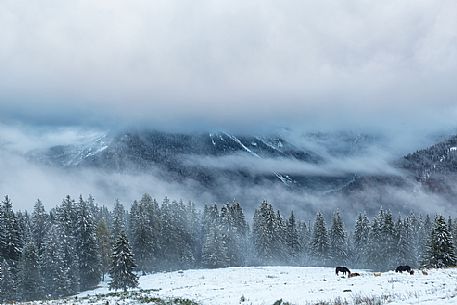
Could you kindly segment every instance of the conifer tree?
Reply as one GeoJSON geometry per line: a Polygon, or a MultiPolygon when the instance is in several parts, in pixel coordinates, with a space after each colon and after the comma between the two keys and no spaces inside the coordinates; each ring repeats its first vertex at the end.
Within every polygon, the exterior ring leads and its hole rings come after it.
{"type": "Polygon", "coordinates": [[[106,273],[108,273],[110,267],[111,245],[111,241],[109,229],[105,219],[101,218],[98,222],[96,230],[97,239],[98,247],[100,255],[100,265],[101,269],[102,279],[103,280],[106,273]]]}
{"type": "Polygon", "coordinates": [[[187,212],[185,204],[181,201],[174,201],[170,203],[166,197],[162,206],[161,212],[162,220],[162,231],[161,229],[163,244],[162,242],[165,266],[166,265],[171,268],[189,268],[195,265],[196,259],[193,252],[192,237],[192,233],[188,231],[191,226],[188,225],[186,214],[187,212]]]}
{"type": "Polygon", "coordinates": [[[358,266],[362,267],[366,267],[369,248],[368,246],[370,233],[370,226],[368,217],[365,215],[359,214],[356,221],[355,228],[353,236],[354,258],[354,263],[358,266]]]}
{"type": "Polygon", "coordinates": [[[134,262],[132,251],[129,244],[127,237],[124,232],[121,232],[116,241],[113,250],[111,259],[112,261],[110,270],[111,280],[109,284],[109,290],[115,289],[114,290],[122,289],[126,292],[128,288],[135,288],[139,286],[138,278],[133,272],[133,270],[136,266],[134,262]]]}
{"type": "Polygon", "coordinates": [[[67,295],[76,293],[80,291],[80,279],[78,251],[76,237],[78,231],[76,228],[77,216],[78,210],[76,206],[76,202],[68,195],[67,195],[60,206],[56,207],[56,217],[57,243],[59,247],[58,251],[61,253],[62,257],[64,276],[66,280],[65,285],[63,288],[63,293],[67,295]]]}
{"type": "Polygon", "coordinates": [[[311,252],[316,264],[326,265],[328,264],[329,252],[329,240],[324,218],[320,211],[318,212],[314,223],[312,240],[311,241],[311,252]]]}
{"type": "Polygon", "coordinates": [[[12,203],[8,196],[5,196],[4,200],[1,202],[0,213],[0,220],[1,230],[0,241],[1,251],[0,255],[7,260],[11,268],[15,269],[18,261],[19,261],[21,253],[21,240],[19,224],[16,216],[14,212],[12,207],[12,203]]]}
{"type": "Polygon", "coordinates": [[[301,262],[298,260],[301,250],[301,245],[299,241],[299,235],[297,225],[293,211],[292,211],[290,216],[287,221],[287,227],[285,240],[287,248],[288,262],[293,265],[297,265],[301,262]]]}
{"type": "Polygon", "coordinates": [[[78,256],[78,261],[80,285],[80,290],[86,290],[95,287],[99,282],[101,278],[101,261],[96,234],[96,229],[93,217],[91,213],[92,210],[86,201],[80,196],[76,211],[76,222],[75,233],[76,249],[78,256]]]}
{"type": "Polygon", "coordinates": [[[408,265],[415,268],[417,264],[416,259],[414,256],[414,251],[412,243],[412,234],[408,219],[402,220],[400,216],[397,221],[395,226],[396,238],[396,243],[397,243],[396,247],[397,251],[394,255],[395,259],[395,265],[408,265]]]}
{"type": "Polygon", "coordinates": [[[66,257],[64,242],[65,236],[63,231],[57,223],[54,223],[48,231],[43,241],[43,251],[40,260],[40,267],[43,280],[43,285],[46,294],[54,298],[65,296],[78,292],[76,288],[79,286],[79,278],[77,283],[72,283],[75,268],[69,268],[69,262],[66,262],[66,257]]]}
{"type": "Polygon", "coordinates": [[[455,266],[457,261],[455,253],[455,246],[451,235],[446,224],[446,222],[443,216],[437,216],[435,219],[434,224],[431,235],[429,239],[427,244],[425,254],[422,263],[424,267],[441,268],[455,266]]]}
{"type": "Polygon", "coordinates": [[[261,264],[266,264],[274,262],[276,256],[275,251],[278,249],[275,249],[276,242],[275,237],[276,237],[275,230],[277,226],[275,214],[273,210],[272,206],[265,201],[263,201],[259,208],[255,210],[254,216],[253,233],[253,237],[255,248],[257,254],[257,258],[261,264]]]}
{"type": "Polygon", "coordinates": [[[44,204],[38,199],[34,206],[31,222],[32,238],[35,243],[37,250],[38,255],[41,255],[44,237],[45,237],[49,227],[49,217],[45,211],[44,204]]]}
{"type": "Polygon", "coordinates": [[[35,244],[32,242],[28,242],[25,246],[23,250],[20,266],[19,277],[19,288],[22,300],[26,301],[30,301],[40,299],[43,295],[43,285],[39,263],[39,259],[37,250],[35,244]]]}
{"type": "Polygon", "coordinates": [[[11,266],[6,259],[0,259],[0,302],[9,302],[13,303],[17,298],[16,294],[17,290],[17,284],[15,276],[11,266]]]}
{"type": "Polygon", "coordinates": [[[390,211],[382,212],[381,210],[380,219],[380,223],[381,237],[380,241],[381,259],[381,267],[383,270],[387,270],[396,266],[396,261],[395,261],[397,249],[397,243],[396,238],[397,234],[395,230],[395,225],[393,219],[392,213],[390,211]]]}
{"type": "Polygon", "coordinates": [[[126,232],[126,212],[124,206],[120,203],[118,199],[116,199],[115,202],[112,214],[112,224],[111,237],[113,245],[114,243],[117,239],[117,238],[122,231],[126,232]]]}
{"type": "Polygon", "coordinates": [[[345,231],[343,221],[338,211],[337,210],[333,216],[331,228],[329,234],[329,240],[330,238],[329,247],[329,255],[333,263],[340,265],[346,265],[348,260],[348,252],[347,235],[345,231]]]}
{"type": "Polygon", "coordinates": [[[230,261],[228,245],[227,239],[218,221],[216,221],[209,227],[204,240],[202,252],[202,266],[209,268],[217,268],[226,267],[230,266],[230,261]]]}
{"type": "Polygon", "coordinates": [[[129,227],[133,252],[139,268],[143,273],[151,271],[153,264],[155,251],[154,250],[155,243],[157,243],[150,218],[149,211],[151,211],[152,199],[148,194],[144,194],[140,202],[133,202],[135,203],[131,206],[129,227]]]}
{"type": "Polygon", "coordinates": [[[299,222],[298,230],[299,236],[300,250],[301,248],[300,264],[303,265],[308,265],[311,251],[310,250],[311,234],[310,230],[304,221],[303,222],[299,222]]]}

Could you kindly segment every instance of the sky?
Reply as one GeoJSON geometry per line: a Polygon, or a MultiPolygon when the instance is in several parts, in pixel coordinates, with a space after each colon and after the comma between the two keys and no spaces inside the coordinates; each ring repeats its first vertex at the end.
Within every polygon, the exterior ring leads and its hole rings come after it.
{"type": "MultiPolygon", "coordinates": [[[[0,194],[12,194],[19,208],[27,208],[39,196],[51,207],[66,195],[92,194],[104,202],[113,202],[119,193],[129,202],[154,185],[158,198],[166,194],[174,194],[176,198],[193,199],[179,184],[160,184],[160,176],[134,176],[110,175],[82,170],[71,174],[63,170],[30,163],[27,153],[59,144],[76,144],[104,132],[133,127],[154,128],[170,131],[204,131],[223,130],[235,133],[270,134],[279,130],[302,135],[302,131],[357,130],[389,138],[390,146],[355,160],[333,160],[324,168],[267,160],[263,166],[320,172],[345,170],[353,164],[392,172],[386,161],[431,144],[430,135],[455,133],[457,118],[457,2],[453,0],[422,0],[386,1],[350,0],[335,1],[285,0],[281,1],[263,0],[75,0],[71,1],[51,0],[34,1],[1,0],[0,8],[0,169],[10,174],[0,178],[0,194]]],[[[229,155],[222,165],[252,167],[252,161],[229,155]]],[[[221,166],[220,160],[202,160],[215,166],[221,166]]],[[[431,202],[427,196],[422,202],[431,202]]]]}
{"type": "Polygon", "coordinates": [[[38,2],[19,0],[2,0],[0,5],[0,120],[5,123],[14,122],[36,126],[85,126],[109,128],[136,125],[167,129],[206,129],[219,128],[245,130],[290,127],[322,129],[356,128],[405,129],[426,129],[455,127],[457,112],[455,81],[457,77],[457,2],[453,0],[425,0],[385,1],[349,0],[339,1],[201,0],[184,1],[168,0],[76,0],[72,1],[44,0],[38,2]]]}

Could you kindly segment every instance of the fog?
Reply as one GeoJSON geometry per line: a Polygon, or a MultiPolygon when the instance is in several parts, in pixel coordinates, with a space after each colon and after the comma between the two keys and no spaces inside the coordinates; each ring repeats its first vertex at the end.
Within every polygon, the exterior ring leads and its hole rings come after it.
{"type": "Polygon", "coordinates": [[[128,128],[157,129],[174,132],[207,132],[221,130],[236,134],[281,136],[297,147],[314,152],[325,160],[318,165],[287,159],[259,158],[238,154],[219,157],[185,155],[182,161],[214,169],[236,169],[260,176],[272,172],[327,177],[359,175],[403,176],[402,171],[392,165],[404,155],[428,146],[456,132],[457,112],[455,82],[457,78],[457,2],[450,0],[438,1],[390,0],[374,3],[357,0],[333,1],[252,1],[230,0],[214,1],[138,0],[75,0],[70,2],[51,0],[40,1],[4,0],[0,4],[0,195],[9,194],[19,209],[29,209],[38,197],[50,208],[67,195],[92,194],[100,204],[111,204],[117,197],[127,205],[147,191],[159,200],[166,195],[174,199],[193,200],[198,204],[238,200],[251,209],[265,198],[279,207],[307,211],[342,206],[348,214],[370,201],[370,206],[385,205],[395,201],[405,211],[411,208],[447,210],[448,200],[424,191],[413,183],[406,189],[396,188],[364,191],[355,198],[344,198],[336,194],[322,194],[293,190],[282,184],[264,180],[255,185],[245,185],[239,181],[217,180],[218,190],[208,190],[192,180],[170,181],[166,179],[168,173],[154,167],[145,172],[131,171],[117,172],[86,168],[59,168],[32,161],[29,153],[58,145],[77,144],[128,128]],[[341,131],[372,135],[375,139],[356,153],[342,154],[338,150],[344,136],[341,131]],[[333,135],[316,140],[309,136],[316,132],[333,135]]]}
{"type": "MultiPolygon", "coordinates": [[[[417,183],[410,181],[406,186],[382,185],[372,188],[366,188],[349,195],[338,192],[318,192],[294,189],[276,181],[262,180],[255,184],[221,177],[215,183],[214,189],[204,187],[194,180],[170,181],[166,172],[157,168],[150,168],[146,171],[108,171],[95,168],[79,167],[59,167],[42,164],[30,158],[30,152],[51,147],[58,144],[80,144],[107,133],[97,129],[77,129],[65,128],[37,129],[24,126],[0,125],[0,167],[2,171],[0,178],[0,196],[8,195],[12,198],[15,209],[30,210],[39,197],[48,209],[60,203],[67,193],[73,197],[93,195],[97,203],[111,207],[117,198],[128,207],[133,201],[139,199],[146,191],[160,202],[166,196],[174,200],[194,201],[198,206],[216,203],[221,204],[234,201],[240,202],[250,219],[255,208],[265,199],[286,215],[293,209],[301,218],[312,219],[318,210],[329,213],[338,208],[346,219],[352,220],[357,212],[366,212],[370,215],[375,214],[381,207],[391,209],[396,213],[442,213],[447,214],[455,210],[452,202],[442,196],[424,191],[417,183]]],[[[355,174],[365,176],[403,176],[403,172],[391,164],[398,156],[391,151],[384,150],[391,146],[380,145],[378,140],[359,152],[345,156],[336,155],[324,150],[326,146],[303,140],[301,144],[326,157],[324,162],[318,165],[287,159],[263,159],[247,155],[236,154],[217,158],[191,155],[183,157],[184,164],[188,162],[208,168],[240,170],[248,171],[254,175],[267,175],[275,172],[300,175],[336,177],[355,174]]]]}

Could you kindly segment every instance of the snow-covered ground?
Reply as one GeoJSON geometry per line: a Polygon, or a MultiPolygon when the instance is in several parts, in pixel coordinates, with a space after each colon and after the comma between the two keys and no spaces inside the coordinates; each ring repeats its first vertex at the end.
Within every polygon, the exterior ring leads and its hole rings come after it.
{"type": "MultiPolygon", "coordinates": [[[[333,305],[335,299],[339,298],[349,304],[369,304],[364,298],[381,300],[381,304],[457,304],[457,269],[428,270],[428,275],[423,275],[418,269],[414,275],[396,273],[392,271],[383,273],[379,276],[374,276],[373,272],[362,270],[351,270],[360,273],[360,277],[348,278],[341,276],[336,276],[333,268],[287,267],[254,267],[250,268],[234,268],[189,270],[151,274],[140,278],[140,288],[147,291],[147,295],[154,298],[177,298],[190,299],[201,305],[272,305],[280,299],[291,304],[315,304],[320,301],[326,301],[333,305]]],[[[80,294],[77,298],[81,301],[91,295],[109,293],[106,282],[98,289],[80,294]]],[[[128,304],[137,303],[127,299],[118,301],[118,304],[128,304]]],[[[99,304],[105,304],[107,300],[102,298],[99,304]]],[[[98,303],[93,300],[86,303],[98,303]]]]}

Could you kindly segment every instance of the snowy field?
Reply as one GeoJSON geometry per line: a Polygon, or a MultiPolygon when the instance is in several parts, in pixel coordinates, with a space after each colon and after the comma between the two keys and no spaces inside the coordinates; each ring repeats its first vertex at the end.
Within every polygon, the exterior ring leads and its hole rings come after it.
{"type": "MultiPolygon", "coordinates": [[[[291,304],[435,304],[457,304],[457,269],[428,270],[428,275],[424,275],[416,269],[416,275],[400,274],[392,271],[383,273],[379,276],[374,276],[373,272],[362,270],[351,270],[360,273],[360,277],[348,278],[341,276],[336,276],[333,268],[285,267],[255,267],[251,268],[236,268],[189,270],[148,275],[140,277],[140,290],[136,292],[150,298],[171,299],[176,298],[192,300],[201,305],[272,305],[280,299],[291,304]]],[[[69,303],[96,304],[106,304],[107,299],[112,304],[134,304],[142,303],[128,294],[121,298],[114,296],[101,296],[109,292],[106,282],[98,289],[80,294],[76,301],[73,297],[69,303]]],[[[61,304],[63,300],[57,301],[49,304],[61,304]]]]}

